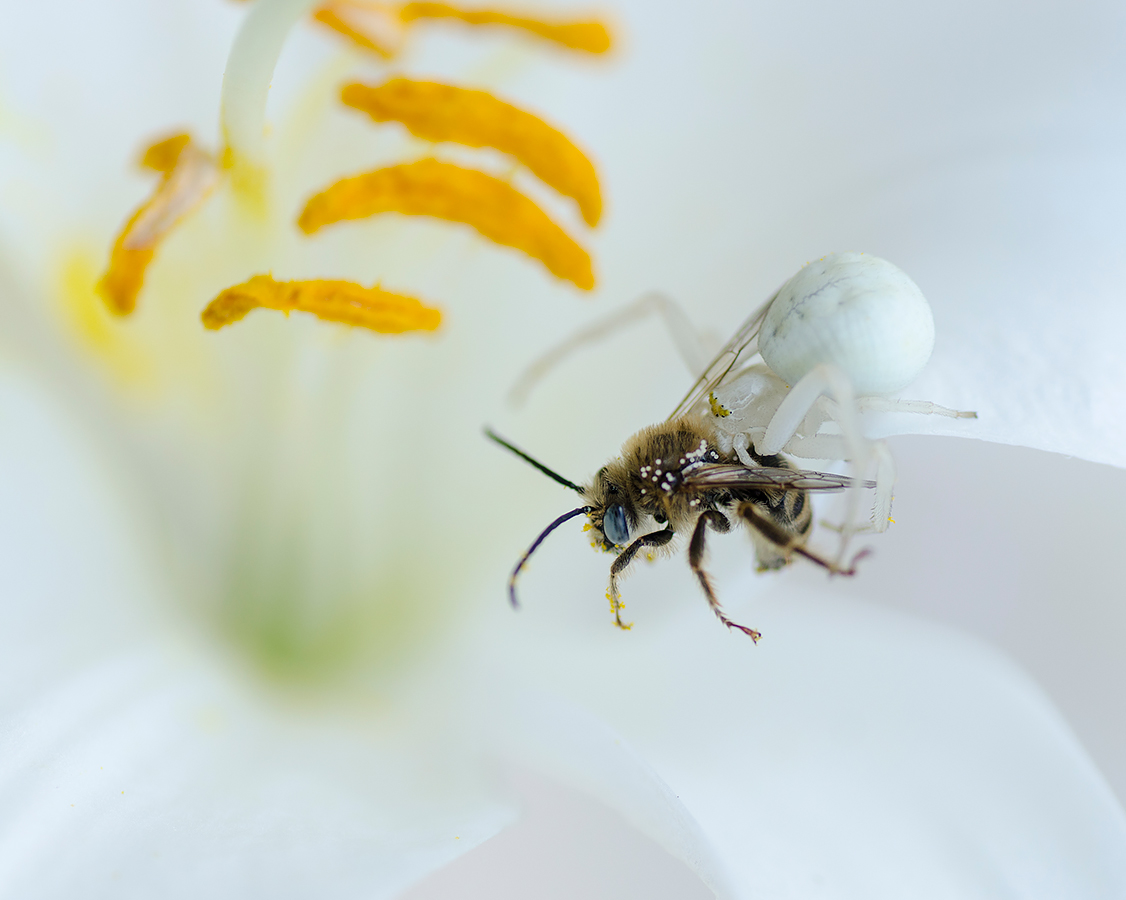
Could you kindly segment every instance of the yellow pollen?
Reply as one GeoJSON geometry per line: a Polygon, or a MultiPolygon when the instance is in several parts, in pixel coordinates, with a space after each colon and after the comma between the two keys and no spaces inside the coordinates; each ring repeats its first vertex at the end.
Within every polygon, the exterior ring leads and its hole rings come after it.
{"type": "Polygon", "coordinates": [[[352,282],[333,280],[277,282],[269,275],[256,275],[246,282],[226,289],[211,301],[201,314],[204,326],[213,331],[239,320],[257,307],[270,308],[289,314],[293,310],[311,313],[322,319],[365,328],[384,334],[395,334],[417,330],[433,331],[440,325],[440,311],[425,306],[418,299],[385,291],[378,287],[366,288],[352,282]]]}
{"type": "Polygon", "coordinates": [[[383,42],[361,21],[365,14],[369,15],[379,12],[379,7],[375,4],[368,4],[345,0],[335,0],[318,8],[314,13],[313,19],[344,36],[363,49],[370,51],[385,59],[389,59],[394,56],[394,50],[383,42]]]}
{"type": "Polygon", "coordinates": [[[731,411],[722,405],[718,400],[713,392],[709,394],[709,401],[712,413],[718,417],[726,417],[730,415],[731,411]]]}
{"type": "Polygon", "coordinates": [[[548,21],[496,10],[482,9],[471,10],[459,8],[451,4],[432,2],[409,2],[401,8],[399,14],[404,24],[423,19],[451,19],[473,26],[502,26],[518,29],[567,48],[595,54],[604,53],[610,49],[611,39],[607,28],[600,22],[548,21]]]}
{"type": "Polygon", "coordinates": [[[114,244],[107,269],[96,287],[111,312],[124,316],[133,312],[148,267],[158,246],[179,222],[196,209],[217,185],[221,176],[214,158],[196,146],[188,134],[178,134],[155,143],[145,150],[140,165],[161,173],[162,177],[153,194],[128,220],[114,244]]]}
{"type": "Polygon", "coordinates": [[[186,133],[181,133],[159,141],[149,146],[144,152],[140,161],[140,165],[163,174],[168,174],[172,172],[184,151],[191,142],[191,136],[186,133]]]}
{"type": "Polygon", "coordinates": [[[439,83],[395,78],[377,87],[355,83],[342,89],[342,102],[367,113],[377,122],[399,121],[415,136],[431,142],[450,141],[473,147],[492,147],[515,158],[545,183],[564,195],[575,199],[586,223],[594,227],[600,219],[602,204],[597,175],[589,159],[563,134],[535,115],[504,102],[484,91],[470,90],[439,83]]]}
{"type": "Polygon", "coordinates": [[[69,332],[84,350],[102,363],[120,384],[144,391],[156,387],[157,377],[144,344],[135,333],[117,327],[117,321],[95,289],[101,254],[89,249],[77,247],[68,252],[55,268],[58,273],[57,292],[60,314],[69,332]]]}
{"type": "Polygon", "coordinates": [[[427,216],[468,224],[496,244],[513,247],[542,262],[551,273],[588,291],[595,285],[590,256],[538,207],[532,200],[502,181],[484,173],[431,159],[385,168],[340,180],[309,200],[297,222],[306,235],[342,220],[358,219],[385,212],[427,216]]]}
{"type": "Polygon", "coordinates": [[[615,597],[608,589],[606,597],[610,604],[610,609],[615,618],[615,625],[622,630],[631,630],[633,623],[622,622],[620,614],[625,607],[625,603],[621,601],[619,597],[615,597]]]}

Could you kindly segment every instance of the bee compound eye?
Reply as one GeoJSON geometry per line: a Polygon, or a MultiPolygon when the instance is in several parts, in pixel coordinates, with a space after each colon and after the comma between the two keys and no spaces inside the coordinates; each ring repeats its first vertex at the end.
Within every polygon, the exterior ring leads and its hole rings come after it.
{"type": "Polygon", "coordinates": [[[616,545],[622,546],[629,542],[629,527],[626,515],[622,506],[618,504],[613,504],[606,509],[603,521],[603,532],[607,539],[616,545]]]}

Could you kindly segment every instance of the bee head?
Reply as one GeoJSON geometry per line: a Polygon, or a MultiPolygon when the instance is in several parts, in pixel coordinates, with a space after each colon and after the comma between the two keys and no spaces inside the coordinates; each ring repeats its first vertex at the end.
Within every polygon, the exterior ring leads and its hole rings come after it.
{"type": "Polygon", "coordinates": [[[638,518],[627,493],[608,472],[607,466],[597,473],[592,484],[583,490],[591,510],[588,514],[591,529],[594,533],[592,544],[608,552],[616,553],[629,544],[637,526],[638,518]]]}

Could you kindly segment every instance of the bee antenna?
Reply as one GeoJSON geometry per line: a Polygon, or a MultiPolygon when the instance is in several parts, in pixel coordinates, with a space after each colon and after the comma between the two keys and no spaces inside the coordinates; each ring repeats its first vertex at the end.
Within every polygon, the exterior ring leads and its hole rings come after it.
{"type": "Polygon", "coordinates": [[[560,516],[551,523],[535,540],[519,561],[512,573],[509,580],[509,599],[513,608],[519,608],[519,603],[516,596],[515,585],[518,576],[530,557],[550,533],[565,522],[577,516],[590,513],[594,507],[584,506],[570,511],[560,516]]]}
{"type": "Polygon", "coordinates": [[[509,442],[499,436],[489,428],[486,427],[484,432],[486,436],[515,454],[546,475],[562,485],[581,494],[585,493],[583,488],[558,474],[509,442]]]}

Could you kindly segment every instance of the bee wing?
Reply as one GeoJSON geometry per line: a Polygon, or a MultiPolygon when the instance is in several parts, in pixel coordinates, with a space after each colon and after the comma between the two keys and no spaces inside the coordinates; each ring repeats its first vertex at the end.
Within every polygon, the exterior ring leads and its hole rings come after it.
{"type": "Polygon", "coordinates": [[[721,385],[731,375],[740,359],[747,361],[757,353],[757,339],[762,323],[771,304],[777,296],[778,290],[770,298],[748,318],[707,367],[670,416],[669,421],[688,412],[699,401],[721,385]]]}
{"type": "MultiPolygon", "coordinates": [[[[761,488],[788,489],[812,491],[840,491],[858,484],[854,479],[836,474],[786,468],[760,467],[749,468],[736,464],[704,464],[691,469],[683,478],[677,489],[687,491],[705,491],[720,488],[761,488]]],[[[859,485],[869,488],[875,487],[875,481],[862,481],[859,485]]]]}

